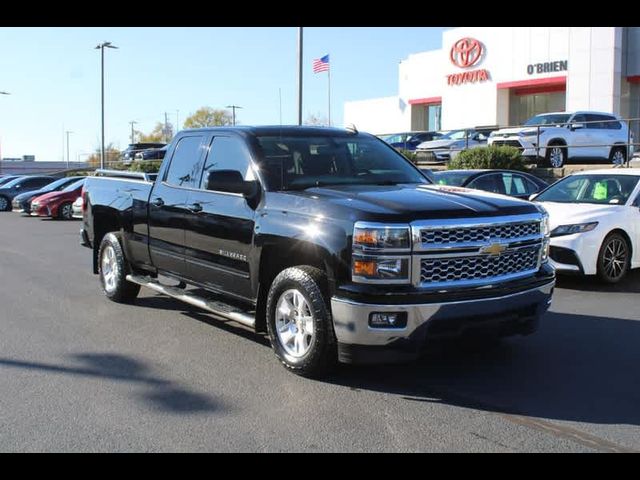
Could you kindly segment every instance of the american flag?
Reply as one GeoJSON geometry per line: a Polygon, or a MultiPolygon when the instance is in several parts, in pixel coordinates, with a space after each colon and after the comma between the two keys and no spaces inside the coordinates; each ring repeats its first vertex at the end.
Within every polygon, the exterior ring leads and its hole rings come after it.
{"type": "Polygon", "coordinates": [[[328,54],[323,57],[318,59],[314,59],[313,64],[313,73],[317,73],[325,71],[329,71],[329,56],[328,54]]]}

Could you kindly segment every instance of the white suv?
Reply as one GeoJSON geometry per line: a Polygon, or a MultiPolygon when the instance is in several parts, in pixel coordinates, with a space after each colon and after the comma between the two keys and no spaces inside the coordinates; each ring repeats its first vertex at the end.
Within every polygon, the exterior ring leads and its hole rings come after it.
{"type": "MultiPolygon", "coordinates": [[[[633,144],[633,135],[629,133],[628,125],[617,116],[609,113],[588,111],[548,113],[537,115],[528,120],[522,127],[502,129],[492,132],[487,145],[509,145],[522,149],[523,156],[536,160],[538,156],[550,167],[559,168],[569,161],[580,159],[605,159],[617,165],[623,165],[627,159],[627,143],[633,144]]],[[[633,155],[633,149],[631,145],[629,154],[633,155]]]]}

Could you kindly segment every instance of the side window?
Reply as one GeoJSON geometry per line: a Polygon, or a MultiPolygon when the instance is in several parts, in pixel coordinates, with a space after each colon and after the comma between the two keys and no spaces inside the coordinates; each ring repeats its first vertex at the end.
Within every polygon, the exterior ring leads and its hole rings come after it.
{"type": "Polygon", "coordinates": [[[612,130],[618,130],[622,129],[622,126],[620,122],[615,117],[604,115],[602,115],[603,124],[603,128],[604,128],[612,130]]]}
{"type": "Polygon", "coordinates": [[[526,180],[525,178],[519,175],[516,175],[509,173],[502,174],[502,179],[504,186],[504,190],[507,195],[525,195],[529,193],[525,182],[526,180]]]}
{"type": "MultiPolygon", "coordinates": [[[[576,114],[571,121],[571,123],[583,123],[587,121],[586,115],[584,114],[576,114]]],[[[584,128],[588,128],[586,124],[584,128]]]]}
{"type": "Polygon", "coordinates": [[[607,127],[599,120],[603,120],[601,115],[591,114],[587,114],[585,115],[587,123],[585,128],[590,129],[602,129],[607,127]]]}
{"type": "Polygon", "coordinates": [[[197,184],[197,177],[199,173],[201,165],[200,161],[203,136],[187,136],[181,138],[175,148],[168,171],[165,175],[165,182],[171,185],[175,186],[195,188],[197,184]]]}
{"type": "Polygon", "coordinates": [[[491,174],[489,175],[483,175],[475,179],[466,186],[469,188],[483,190],[488,192],[504,194],[505,190],[504,185],[498,175],[491,174]]]}
{"type": "Polygon", "coordinates": [[[218,136],[213,139],[209,152],[204,165],[203,172],[199,181],[199,188],[206,189],[208,173],[217,170],[233,170],[240,171],[246,181],[254,179],[253,172],[250,168],[250,156],[242,140],[235,137],[230,137],[218,136]]]}

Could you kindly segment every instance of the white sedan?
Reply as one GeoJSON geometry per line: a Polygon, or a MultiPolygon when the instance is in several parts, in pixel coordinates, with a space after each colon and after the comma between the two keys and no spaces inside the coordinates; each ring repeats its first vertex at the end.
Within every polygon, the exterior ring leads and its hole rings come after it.
{"type": "Polygon", "coordinates": [[[640,267],[640,168],[595,170],[575,173],[558,181],[531,199],[539,203],[548,211],[551,234],[550,245],[550,259],[558,272],[568,272],[590,275],[597,274],[601,280],[607,283],[617,283],[626,275],[629,269],[640,267]]]}

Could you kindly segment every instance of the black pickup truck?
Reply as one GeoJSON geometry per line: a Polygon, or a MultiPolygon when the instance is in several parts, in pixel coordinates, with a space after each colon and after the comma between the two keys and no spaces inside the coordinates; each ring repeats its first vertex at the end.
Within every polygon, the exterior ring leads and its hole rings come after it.
{"type": "Polygon", "coordinates": [[[407,361],[419,355],[428,339],[454,336],[480,330],[503,336],[533,333],[550,303],[556,276],[548,261],[548,218],[544,210],[532,203],[469,189],[433,185],[412,163],[377,137],[351,129],[308,127],[249,127],[242,126],[186,130],[175,135],[156,178],[103,171],[85,182],[82,244],[93,249],[93,270],[99,277],[106,297],[118,302],[132,302],[142,285],[210,311],[220,318],[240,322],[268,335],[276,355],[288,369],[306,376],[320,376],[338,362],[368,363],[407,361]]]}

